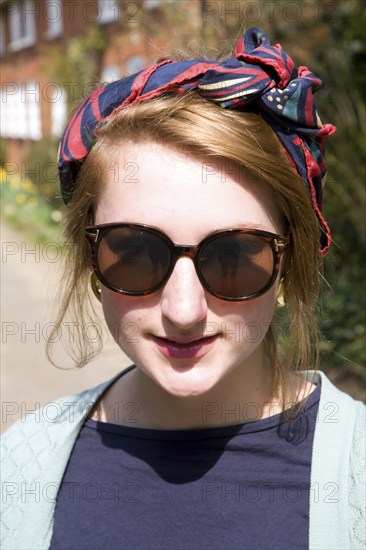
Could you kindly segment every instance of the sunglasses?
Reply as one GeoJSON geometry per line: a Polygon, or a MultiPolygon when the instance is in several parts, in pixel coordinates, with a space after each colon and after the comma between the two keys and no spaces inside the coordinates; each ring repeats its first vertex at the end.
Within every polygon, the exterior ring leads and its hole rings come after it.
{"type": "Polygon", "coordinates": [[[112,290],[125,295],[140,296],[152,294],[164,286],[173,272],[177,259],[185,255],[193,260],[197,275],[203,287],[212,295],[223,300],[232,301],[243,301],[253,299],[267,292],[276,280],[280,266],[280,259],[288,243],[288,238],[264,231],[249,229],[232,229],[214,232],[206,237],[197,245],[177,245],[165,234],[156,228],[145,225],[125,223],[111,223],[86,227],[86,237],[91,245],[94,272],[103,285],[112,290]]]}

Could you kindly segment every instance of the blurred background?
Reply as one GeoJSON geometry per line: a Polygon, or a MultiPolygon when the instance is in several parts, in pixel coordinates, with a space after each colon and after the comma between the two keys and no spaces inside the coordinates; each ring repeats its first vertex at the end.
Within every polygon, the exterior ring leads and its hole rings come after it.
{"type": "MultiPolygon", "coordinates": [[[[219,1],[197,0],[74,1],[64,0],[0,0],[1,112],[1,147],[0,162],[2,233],[2,357],[3,397],[8,411],[23,399],[28,400],[35,378],[41,376],[43,388],[52,387],[39,397],[39,388],[34,395],[34,399],[51,399],[62,391],[75,391],[120,370],[121,363],[111,342],[106,354],[87,374],[73,373],[62,386],[61,375],[49,364],[42,351],[48,334],[42,334],[46,321],[50,324],[53,290],[45,290],[48,283],[55,279],[54,268],[62,257],[62,230],[63,207],[58,186],[56,159],[60,135],[76,106],[95,89],[101,85],[131,74],[165,57],[176,57],[186,51],[193,57],[203,56],[213,59],[230,54],[238,36],[249,27],[258,26],[268,34],[272,43],[280,42],[298,65],[307,65],[325,83],[316,96],[322,122],[333,122],[339,130],[327,143],[327,159],[329,170],[324,199],[324,214],[332,230],[334,243],[324,262],[324,280],[318,314],[321,333],[321,368],[343,389],[359,399],[365,399],[365,218],[365,111],[364,92],[366,85],[365,3],[361,0],[285,0],[219,1]],[[24,366],[24,359],[31,357],[36,371],[24,366]],[[42,304],[46,317],[39,313],[35,304],[42,304]],[[57,384],[51,384],[51,376],[59,376],[57,384]],[[26,297],[33,294],[33,302],[27,303],[26,297]],[[23,280],[16,284],[20,272],[23,280]]],[[[21,414],[19,410],[9,417],[9,422],[21,414]]]]}

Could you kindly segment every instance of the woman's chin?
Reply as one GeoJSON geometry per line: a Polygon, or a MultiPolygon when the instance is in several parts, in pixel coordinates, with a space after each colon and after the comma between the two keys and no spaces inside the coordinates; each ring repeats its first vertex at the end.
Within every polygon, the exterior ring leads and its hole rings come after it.
{"type": "Polygon", "coordinates": [[[159,378],[154,378],[155,383],[166,393],[173,397],[185,399],[194,398],[205,395],[213,389],[217,383],[210,372],[210,376],[205,376],[193,371],[193,369],[185,368],[180,369],[174,368],[167,376],[159,378]]]}

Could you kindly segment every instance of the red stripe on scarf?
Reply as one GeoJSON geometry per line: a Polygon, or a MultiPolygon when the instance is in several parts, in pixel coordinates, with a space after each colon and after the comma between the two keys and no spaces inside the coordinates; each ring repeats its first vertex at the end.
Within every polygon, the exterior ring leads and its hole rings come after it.
{"type": "Polygon", "coordinates": [[[319,168],[316,162],[311,154],[306,147],[301,139],[297,138],[294,142],[295,145],[301,145],[305,157],[306,163],[307,175],[313,206],[319,221],[323,229],[326,236],[327,242],[326,246],[320,250],[321,254],[324,256],[327,252],[331,244],[331,234],[330,229],[327,223],[323,217],[319,206],[316,199],[316,192],[313,183],[313,176],[319,176],[319,168]]]}

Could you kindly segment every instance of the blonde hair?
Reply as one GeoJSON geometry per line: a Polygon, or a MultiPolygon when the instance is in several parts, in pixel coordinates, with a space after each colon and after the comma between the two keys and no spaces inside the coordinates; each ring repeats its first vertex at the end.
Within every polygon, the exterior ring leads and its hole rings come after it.
{"type": "MultiPolygon", "coordinates": [[[[283,268],[283,282],[289,325],[285,336],[287,352],[280,354],[278,328],[272,324],[264,340],[274,368],[273,392],[284,386],[287,372],[317,367],[317,330],[314,310],[319,286],[319,250],[320,228],[303,180],[295,173],[275,133],[259,114],[247,111],[243,112],[222,108],[204,99],[194,91],[181,96],[169,95],[121,109],[99,127],[93,147],[80,170],[75,191],[67,211],[65,222],[65,231],[69,250],[74,251],[72,261],[66,261],[64,274],[65,292],[57,323],[61,323],[65,316],[69,312],[78,319],[77,327],[79,331],[77,345],[70,352],[79,368],[100,352],[102,342],[98,341],[94,348],[83,337],[82,326],[95,319],[93,304],[94,297],[88,292],[91,263],[89,245],[86,241],[84,231],[114,157],[126,141],[135,142],[150,139],[208,161],[229,163],[248,174],[263,187],[270,191],[290,231],[290,243],[284,257],[283,268]]],[[[47,352],[50,358],[50,345],[47,352]]]]}

